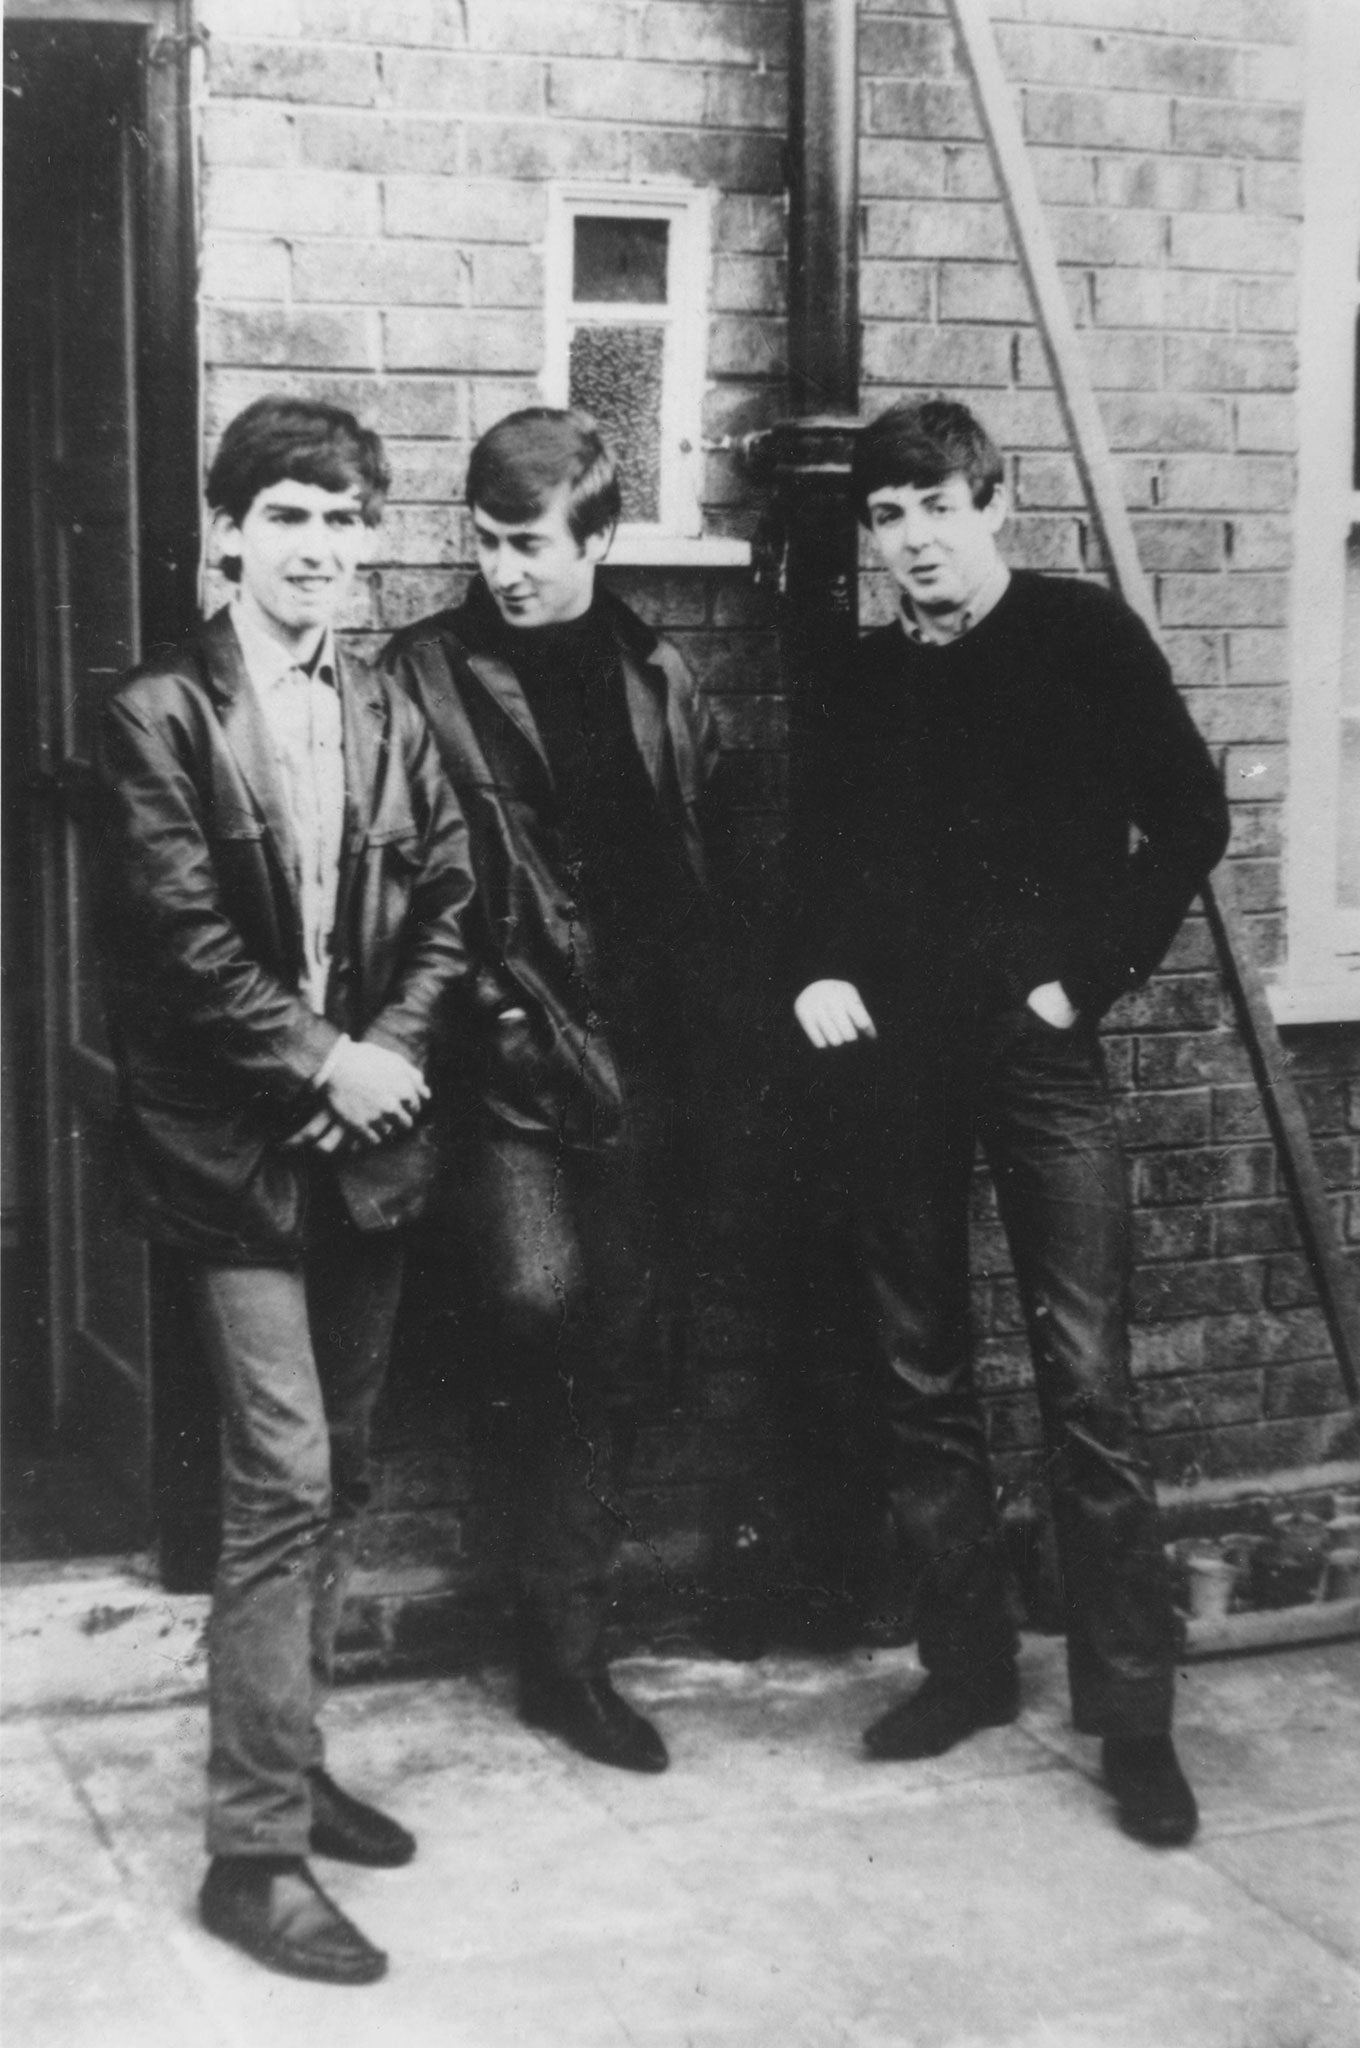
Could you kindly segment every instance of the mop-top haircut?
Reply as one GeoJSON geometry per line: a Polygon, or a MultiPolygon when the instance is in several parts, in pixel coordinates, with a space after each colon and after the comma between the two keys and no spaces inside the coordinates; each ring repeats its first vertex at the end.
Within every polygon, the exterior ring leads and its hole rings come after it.
{"type": "Polygon", "coordinates": [[[902,488],[929,489],[956,473],[966,478],[975,507],[986,507],[1004,478],[1002,454],[971,410],[960,403],[940,397],[897,402],[872,421],[858,434],[852,459],[852,489],[858,518],[868,525],[868,497],[877,490],[902,488]]]}
{"type": "Polygon", "coordinates": [[[281,481],[290,480],[337,492],[358,488],[361,513],[365,524],[378,525],[391,479],[380,435],[363,427],[349,411],[329,404],[284,396],[267,396],[253,402],[229,422],[208,473],[206,493],[210,508],[240,525],[260,492],[281,481]]]}
{"type": "Polygon", "coordinates": [[[468,467],[465,496],[470,511],[479,510],[508,526],[538,519],[559,490],[567,488],[566,523],[579,548],[593,535],[610,531],[620,521],[621,497],[615,460],[591,419],[580,412],[537,406],[511,414],[491,428],[474,447],[468,467]]]}

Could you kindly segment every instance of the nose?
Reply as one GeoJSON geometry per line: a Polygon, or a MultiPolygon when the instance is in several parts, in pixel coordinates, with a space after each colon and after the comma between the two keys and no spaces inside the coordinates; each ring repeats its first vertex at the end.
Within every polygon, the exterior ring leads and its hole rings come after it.
{"type": "Polygon", "coordinates": [[[332,538],[322,523],[310,520],[298,530],[297,550],[302,562],[314,565],[320,563],[332,544],[332,538]]]}
{"type": "Polygon", "coordinates": [[[909,507],[904,513],[902,527],[902,535],[905,546],[913,553],[919,550],[928,542],[930,531],[929,522],[924,513],[909,507]]]}
{"type": "Polygon", "coordinates": [[[484,562],[484,571],[495,588],[504,590],[512,587],[519,579],[519,562],[507,551],[498,550],[491,554],[489,562],[484,562]]]}

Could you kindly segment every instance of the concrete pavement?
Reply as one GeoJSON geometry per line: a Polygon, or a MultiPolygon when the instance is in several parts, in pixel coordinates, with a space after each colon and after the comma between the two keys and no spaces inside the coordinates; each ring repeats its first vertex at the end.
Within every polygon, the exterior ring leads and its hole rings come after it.
{"type": "Polygon", "coordinates": [[[734,1663],[640,1658],[620,1667],[621,1683],[663,1726],[675,1759],[668,1775],[645,1780],[593,1766],[517,1723],[503,1673],[344,1688],[327,1709],[333,1769],[417,1830],[422,1852],[409,1869],[385,1874],[318,1864],[324,1881],[393,1962],[379,1987],[340,1991],[273,1977],[200,1931],[195,1917],[205,1712],[197,1696],[83,1712],[52,1702],[14,1715],[3,1727],[5,2048],[558,2048],[1154,2048],[1360,2048],[1360,1643],[1191,1666],[1182,1680],[1181,1747],[1205,1814],[1192,1850],[1155,1854],[1121,1836],[1096,1778],[1096,1745],[1070,1733],[1059,1643],[1031,1637],[1024,1647],[1024,1716],[935,1762],[900,1767],[861,1761],[858,1730],[916,1671],[910,1651],[734,1663]]]}

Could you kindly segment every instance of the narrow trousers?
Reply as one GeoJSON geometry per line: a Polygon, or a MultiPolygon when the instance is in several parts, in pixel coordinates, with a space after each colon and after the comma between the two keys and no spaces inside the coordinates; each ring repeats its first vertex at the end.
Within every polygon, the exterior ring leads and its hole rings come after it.
{"type": "Polygon", "coordinates": [[[657,1310],[665,1242],[666,1172],[673,1104],[662,1090],[635,1101],[621,1140],[611,1149],[588,1153],[501,1126],[488,1126],[468,1167],[463,1204],[498,1342],[500,1371],[511,1414],[522,1664],[576,1676],[598,1666],[614,1568],[627,1526],[622,1498],[636,1438],[639,1404],[661,1365],[657,1310]]]}
{"type": "Polygon", "coordinates": [[[969,1213],[972,1166],[979,1141],[992,1172],[1018,1283],[1036,1377],[1061,1566],[1074,1721],[1084,1733],[1161,1733],[1171,1722],[1175,1631],[1150,1471],[1144,1454],[1129,1367],[1128,1302],[1131,1267],[1131,1219],[1122,1158],[1095,1030],[1081,1025],[1061,1032],[1023,1006],[965,1019],[953,1030],[885,1038],[842,1070],[854,1093],[854,1161],[846,1161],[856,1253],[868,1294],[882,1389],[890,1513],[916,1587],[919,1650],[926,1669],[971,1683],[1014,1656],[999,1524],[969,1341],[969,1213]]]}
{"type": "Polygon", "coordinates": [[[368,1457],[372,1414],[383,1382],[400,1291],[403,1251],[399,1235],[357,1232],[338,1213],[311,1244],[299,1269],[193,1262],[187,1276],[199,1335],[220,1396],[224,1524],[209,1627],[210,1750],[207,1843],[210,1855],[306,1854],[311,1821],[306,1771],[321,1762],[322,1744],[317,1722],[319,1691],[328,1682],[358,1518],[369,1497],[368,1457]]]}

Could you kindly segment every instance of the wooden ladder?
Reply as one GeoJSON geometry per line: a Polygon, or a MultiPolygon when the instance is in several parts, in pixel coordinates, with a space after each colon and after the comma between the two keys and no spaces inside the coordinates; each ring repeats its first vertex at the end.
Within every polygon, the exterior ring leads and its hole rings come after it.
{"type": "MultiPolygon", "coordinates": [[[[966,60],[998,182],[1079,472],[1116,586],[1161,644],[1159,621],[1064,291],[1013,99],[1003,72],[985,0],[947,0],[966,60]]],[[[1301,1242],[1351,1401],[1360,1401],[1360,1288],[1342,1249],[1285,1049],[1277,1033],[1236,891],[1230,862],[1223,862],[1201,896],[1240,1031],[1278,1151],[1301,1242]]]]}

